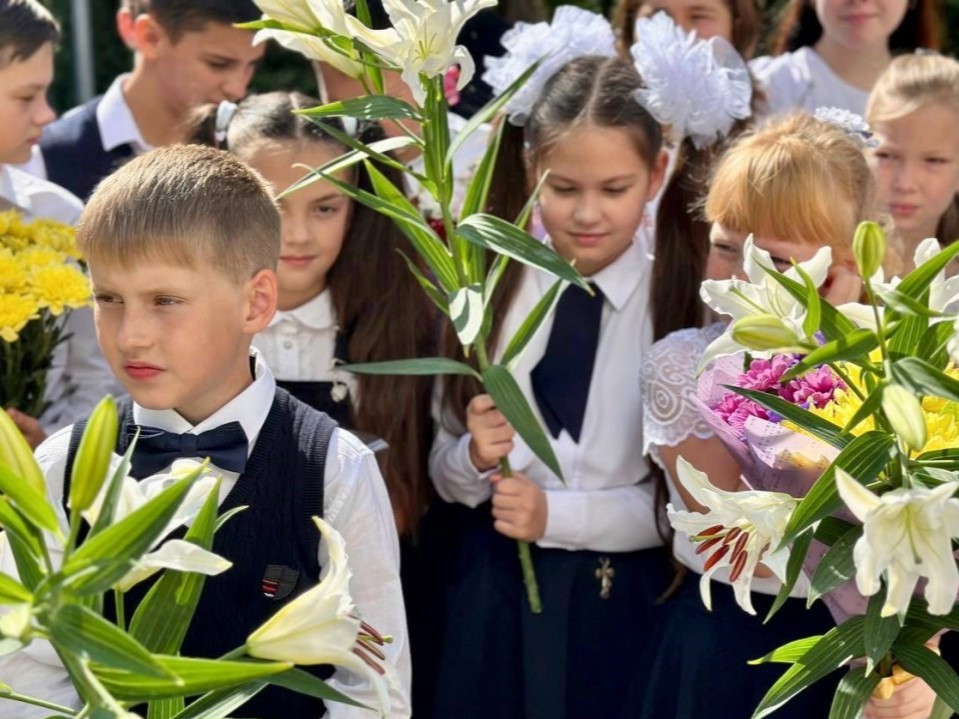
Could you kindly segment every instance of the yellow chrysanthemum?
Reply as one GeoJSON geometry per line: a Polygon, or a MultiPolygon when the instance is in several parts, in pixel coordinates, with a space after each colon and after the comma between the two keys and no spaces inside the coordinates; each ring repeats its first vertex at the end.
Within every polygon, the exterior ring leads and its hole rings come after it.
{"type": "MultiPolygon", "coordinates": [[[[926,421],[927,441],[921,452],[926,452],[959,447],[959,403],[934,396],[928,396],[921,399],[926,421]]],[[[861,406],[862,402],[854,391],[848,390],[837,390],[834,394],[834,398],[822,408],[811,407],[809,411],[839,427],[845,427],[861,406]]],[[[859,368],[853,365],[840,363],[841,369],[864,396],[868,393],[861,379],[859,368]]],[[[857,436],[876,428],[874,419],[870,417],[851,431],[857,436]]],[[[959,369],[950,366],[944,373],[955,379],[959,379],[959,369]]],[[[803,429],[792,423],[783,423],[795,431],[806,433],[803,429]]]]}
{"type": "Polygon", "coordinates": [[[20,252],[17,256],[24,269],[28,271],[43,266],[56,266],[63,265],[68,257],[62,252],[38,245],[33,245],[20,252]]]}
{"type": "Polygon", "coordinates": [[[19,333],[30,320],[37,317],[39,308],[35,299],[29,296],[18,294],[10,294],[2,293],[0,297],[0,338],[9,343],[17,341],[19,333]]]}
{"type": "Polygon", "coordinates": [[[39,219],[30,223],[31,238],[35,244],[64,254],[77,260],[81,259],[81,255],[76,246],[75,230],[71,227],[55,221],[46,219],[39,219]]]}
{"type": "Polygon", "coordinates": [[[14,255],[12,251],[0,247],[0,292],[11,293],[21,292],[27,284],[27,274],[18,256],[14,255]]]}
{"type": "Polygon", "coordinates": [[[11,227],[19,226],[21,223],[21,216],[17,211],[13,210],[0,212],[0,235],[7,235],[11,227]]]}
{"type": "Polygon", "coordinates": [[[47,308],[54,316],[58,316],[67,308],[78,308],[90,305],[91,289],[89,281],[80,270],[68,263],[58,266],[47,266],[35,268],[30,275],[31,289],[40,307],[47,308]]]}
{"type": "Polygon", "coordinates": [[[10,234],[2,234],[0,237],[0,248],[5,248],[17,253],[22,251],[31,246],[31,242],[28,238],[10,234]]]}

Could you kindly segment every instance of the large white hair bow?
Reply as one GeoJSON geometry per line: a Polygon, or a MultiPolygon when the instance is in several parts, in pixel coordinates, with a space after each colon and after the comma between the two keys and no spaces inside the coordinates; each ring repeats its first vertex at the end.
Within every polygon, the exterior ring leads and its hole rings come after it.
{"type": "Polygon", "coordinates": [[[482,78],[493,90],[496,95],[501,94],[537,61],[542,61],[537,69],[505,106],[511,124],[522,126],[526,121],[546,82],[569,61],[581,56],[594,55],[610,57],[615,55],[615,35],[609,22],[601,15],[573,6],[560,6],[555,12],[551,22],[529,23],[519,22],[501,37],[501,43],[508,52],[502,57],[487,57],[485,61],[487,69],[482,78]]]}
{"type": "Polygon", "coordinates": [[[636,25],[637,42],[631,47],[631,55],[646,87],[636,92],[636,99],[659,123],[671,126],[676,141],[689,137],[697,148],[706,147],[730,132],[735,121],[751,116],[752,85],[746,62],[724,38],[697,39],[695,32],[686,33],[663,11],[650,18],[640,18],[636,25]]]}

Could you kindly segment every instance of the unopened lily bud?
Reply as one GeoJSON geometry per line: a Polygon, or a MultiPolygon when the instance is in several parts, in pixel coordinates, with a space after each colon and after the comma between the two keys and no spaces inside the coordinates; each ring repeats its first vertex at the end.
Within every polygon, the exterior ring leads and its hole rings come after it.
{"type": "Polygon", "coordinates": [[[73,468],[70,488],[69,505],[72,511],[81,512],[87,509],[97,497],[106,479],[110,464],[110,459],[116,445],[118,429],[118,414],[116,404],[112,397],[108,395],[99,402],[90,417],[80,442],[73,468]]]}
{"type": "Polygon", "coordinates": [[[883,389],[882,401],[881,406],[893,430],[911,450],[918,451],[925,447],[927,436],[925,417],[919,398],[902,386],[894,384],[890,384],[883,389]]]}
{"type": "Polygon", "coordinates": [[[800,338],[781,318],[771,315],[757,315],[740,318],[733,323],[731,330],[731,335],[736,342],[749,349],[759,351],[777,350],[797,346],[800,338]]]}
{"type": "Polygon", "coordinates": [[[5,465],[34,489],[41,494],[46,492],[45,483],[42,473],[33,456],[33,452],[19,429],[8,414],[0,406],[0,463],[5,465]]]}
{"type": "Polygon", "coordinates": [[[881,266],[886,252],[886,240],[884,232],[879,224],[869,221],[859,223],[853,241],[853,253],[858,269],[864,278],[871,278],[881,266]]]}

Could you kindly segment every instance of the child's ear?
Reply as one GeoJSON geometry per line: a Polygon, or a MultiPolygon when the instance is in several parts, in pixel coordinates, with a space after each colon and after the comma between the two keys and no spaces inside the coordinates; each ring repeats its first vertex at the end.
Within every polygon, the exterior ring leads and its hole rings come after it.
{"type": "Polygon", "coordinates": [[[172,43],[167,33],[151,14],[143,13],[132,20],[132,30],[131,37],[134,47],[147,60],[154,60],[163,53],[164,49],[172,43]]]}
{"type": "Polygon", "coordinates": [[[250,336],[258,333],[267,327],[272,320],[277,309],[278,295],[278,285],[276,273],[272,270],[264,269],[256,273],[245,285],[245,307],[244,328],[250,336]]]}
{"type": "Polygon", "coordinates": [[[668,155],[665,150],[661,150],[658,155],[650,170],[649,181],[646,198],[647,201],[651,201],[659,192],[665,180],[666,171],[668,166],[668,155]]]}

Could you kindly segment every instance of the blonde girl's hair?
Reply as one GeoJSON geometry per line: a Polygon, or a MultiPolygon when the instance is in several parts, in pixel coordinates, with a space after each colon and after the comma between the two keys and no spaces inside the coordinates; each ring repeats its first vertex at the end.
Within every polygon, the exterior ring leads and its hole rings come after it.
{"type": "MultiPolygon", "coordinates": [[[[959,61],[934,53],[902,55],[894,59],[879,78],[870,95],[866,113],[868,122],[874,124],[897,120],[930,105],[942,105],[952,110],[956,115],[959,129],[959,61]]],[[[939,221],[935,236],[944,244],[950,244],[959,238],[959,194],[957,194],[939,221]]]]}
{"type": "Polygon", "coordinates": [[[705,204],[705,217],[729,231],[833,247],[835,258],[841,261],[850,259],[852,238],[858,223],[871,215],[873,202],[873,180],[865,158],[857,142],[842,129],[803,114],[797,114],[744,136],[729,150],[716,167],[705,204]]]}

